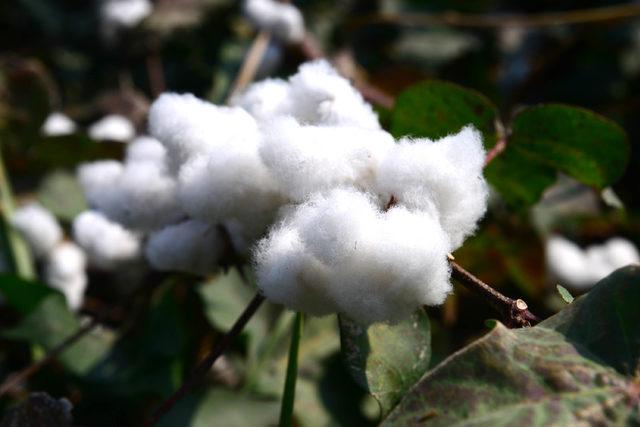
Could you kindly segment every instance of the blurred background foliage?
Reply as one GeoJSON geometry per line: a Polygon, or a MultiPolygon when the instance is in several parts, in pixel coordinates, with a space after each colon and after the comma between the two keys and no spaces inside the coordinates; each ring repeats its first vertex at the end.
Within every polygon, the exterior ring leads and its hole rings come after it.
{"type": "MultiPolygon", "coordinates": [[[[640,129],[640,18],[593,24],[538,27],[507,26],[421,25],[406,19],[382,20],[381,13],[407,17],[453,11],[494,16],[506,13],[531,14],[617,5],[611,1],[404,0],[294,1],[303,11],[308,28],[344,74],[365,81],[395,98],[407,88],[421,81],[445,80],[480,92],[497,108],[493,113],[506,124],[525,106],[543,102],[571,104],[591,109],[616,122],[625,130],[632,147],[627,167],[613,187],[624,206],[607,204],[598,190],[553,171],[540,201],[496,196],[478,234],[454,255],[460,264],[507,295],[525,298],[538,315],[550,315],[563,305],[544,264],[544,238],[553,230],[585,246],[618,234],[640,243],[640,151],[636,149],[640,129]]],[[[115,38],[105,37],[99,14],[99,2],[82,0],[17,0],[0,2],[0,138],[7,173],[18,201],[36,197],[66,225],[86,206],[74,177],[74,168],[81,162],[99,158],[122,158],[123,144],[93,142],[83,130],[70,136],[44,137],[40,129],[50,111],[63,111],[83,128],[108,113],[125,114],[143,133],[148,105],[161,90],[188,92],[219,103],[224,100],[255,34],[242,16],[240,3],[229,0],[156,0],[152,15],[115,38]]],[[[102,324],[25,383],[1,397],[0,408],[5,409],[34,391],[45,391],[56,398],[65,397],[73,404],[74,425],[139,425],[162,398],[172,393],[220,334],[228,329],[254,293],[242,281],[236,268],[209,280],[139,271],[91,272],[87,299],[78,316],[68,311],[60,294],[35,282],[21,282],[10,274],[13,264],[6,249],[3,253],[4,276],[0,286],[5,302],[0,307],[0,378],[5,378],[38,358],[94,316],[102,324]]],[[[271,425],[277,423],[292,314],[270,304],[262,308],[230,352],[216,364],[204,386],[182,401],[160,425],[271,425]]],[[[298,425],[368,425],[376,423],[379,408],[350,378],[341,356],[336,316],[309,321],[302,340],[296,415],[298,425]]],[[[486,331],[484,319],[497,317],[490,307],[461,288],[441,308],[428,310],[431,326],[432,366],[486,331]]],[[[256,77],[288,76],[305,59],[299,49],[272,41],[256,77]]],[[[384,124],[393,128],[395,121],[391,111],[378,107],[384,124]]],[[[492,180],[508,180],[498,171],[492,180]]],[[[3,225],[5,243],[11,232],[3,225]]],[[[529,179],[526,169],[518,178],[529,179]]]]}

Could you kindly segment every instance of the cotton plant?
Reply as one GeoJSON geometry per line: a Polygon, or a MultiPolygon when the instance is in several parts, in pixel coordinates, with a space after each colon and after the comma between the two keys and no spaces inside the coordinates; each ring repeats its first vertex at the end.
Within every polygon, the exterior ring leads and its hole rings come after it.
{"type": "Polygon", "coordinates": [[[88,133],[91,138],[97,141],[109,141],[128,142],[136,136],[136,132],[134,124],[127,118],[121,115],[115,114],[111,114],[106,116],[105,116],[94,123],[88,128],[88,133]]]}
{"type": "Polygon", "coordinates": [[[546,265],[550,278],[577,290],[587,290],[600,280],[619,268],[632,264],[640,265],[640,255],[636,246],[630,240],[620,237],[613,237],[600,244],[590,245],[584,248],[560,235],[552,235],[546,240],[545,248],[546,265]]]}
{"type": "Polygon", "coordinates": [[[422,305],[440,305],[451,291],[448,257],[473,231],[486,209],[488,190],[482,172],[485,154],[480,133],[470,126],[439,140],[406,137],[398,141],[381,127],[375,112],[354,87],[323,60],[303,64],[290,79],[269,79],[251,85],[227,106],[218,106],[188,94],[163,93],[151,106],[148,119],[149,135],[130,144],[123,162],[107,160],[82,165],[77,172],[91,208],[144,239],[144,254],[151,268],[163,271],[179,271],[202,275],[214,274],[230,247],[235,256],[248,258],[254,267],[260,291],[270,300],[313,315],[343,314],[363,324],[404,319],[422,305]]]}

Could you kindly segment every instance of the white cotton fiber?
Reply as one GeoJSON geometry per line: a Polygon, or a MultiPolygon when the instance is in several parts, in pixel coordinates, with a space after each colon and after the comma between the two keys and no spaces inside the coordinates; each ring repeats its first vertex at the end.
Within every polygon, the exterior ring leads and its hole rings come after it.
{"type": "Polygon", "coordinates": [[[113,183],[117,181],[122,174],[124,166],[120,162],[113,160],[102,160],[80,165],[77,171],[77,176],[88,204],[94,208],[104,204],[104,198],[106,194],[109,194],[113,183]]]}
{"type": "Polygon", "coordinates": [[[462,129],[459,133],[434,141],[426,139],[403,139],[390,150],[382,160],[377,175],[377,189],[383,200],[390,200],[392,195],[399,204],[413,210],[430,211],[438,215],[444,229],[449,234],[453,249],[458,248],[467,236],[475,230],[477,222],[485,213],[488,199],[488,187],[482,175],[485,154],[480,133],[469,126],[462,129]]]}
{"type": "Polygon", "coordinates": [[[127,230],[120,225],[111,221],[99,212],[91,211],[85,211],[76,217],[73,222],[73,232],[74,240],[83,248],[87,255],[90,264],[100,269],[111,270],[139,259],[141,254],[141,241],[140,236],[127,230]]]}
{"type": "Polygon", "coordinates": [[[89,136],[96,141],[112,141],[127,142],[134,138],[136,133],[134,125],[130,120],[123,116],[115,114],[112,114],[104,117],[90,126],[88,130],[89,136]]]}
{"type": "Polygon", "coordinates": [[[58,112],[52,112],[46,119],[42,126],[41,131],[43,135],[48,136],[62,136],[72,134],[77,130],[77,127],[73,120],[72,120],[67,116],[62,113],[58,112]]]}
{"type": "Polygon", "coordinates": [[[371,105],[366,102],[360,93],[325,60],[319,60],[302,64],[297,73],[289,78],[290,85],[291,99],[293,103],[292,112],[296,119],[302,123],[331,126],[353,126],[375,130],[380,129],[379,120],[371,105]]]}
{"type": "Polygon", "coordinates": [[[260,147],[261,158],[284,192],[294,200],[299,201],[316,192],[325,191],[338,186],[351,185],[366,189],[374,183],[377,168],[382,156],[393,147],[394,141],[391,135],[381,130],[370,130],[353,127],[325,126],[302,126],[292,118],[283,118],[274,121],[271,125],[265,128],[265,135],[260,147]]]}
{"type": "Polygon", "coordinates": [[[249,21],[259,29],[270,32],[275,36],[288,42],[294,43],[302,41],[305,33],[304,22],[302,15],[299,10],[291,4],[281,2],[273,0],[245,0],[244,5],[244,11],[249,21]]]}
{"type": "Polygon", "coordinates": [[[138,23],[151,14],[154,5],[148,0],[103,0],[100,9],[100,16],[103,35],[111,40],[118,32],[123,29],[135,27],[138,23]]]}
{"type": "Polygon", "coordinates": [[[206,155],[196,156],[182,167],[179,178],[179,197],[183,208],[191,217],[214,223],[219,223],[231,218],[249,217],[252,222],[260,222],[271,219],[274,212],[282,203],[282,198],[274,181],[258,156],[257,144],[239,144],[211,151],[206,155]]]}
{"type": "Polygon", "coordinates": [[[261,122],[280,116],[287,115],[294,115],[289,83],[280,79],[267,79],[262,81],[251,84],[244,92],[236,96],[231,100],[231,104],[242,108],[249,112],[255,119],[261,122]]]}
{"type": "Polygon", "coordinates": [[[61,240],[63,236],[62,229],[53,214],[37,203],[33,202],[18,209],[14,212],[11,218],[11,223],[25,239],[28,243],[36,257],[41,257],[49,253],[61,240]]]}
{"type": "Polygon", "coordinates": [[[55,247],[53,251],[48,256],[45,268],[45,280],[48,285],[60,291],[65,295],[69,307],[75,310],[80,308],[84,298],[84,294],[87,284],[87,278],[85,270],[86,266],[86,258],[82,250],[76,244],[69,242],[63,242],[55,247]]]}
{"type": "Polygon", "coordinates": [[[175,222],[185,215],[177,200],[177,180],[167,172],[163,164],[158,164],[154,162],[134,162],[124,165],[111,161],[103,161],[88,164],[81,166],[78,173],[79,179],[91,207],[105,214],[108,218],[121,224],[129,229],[137,231],[147,231],[159,228],[167,224],[175,222]]]}
{"type": "Polygon", "coordinates": [[[217,270],[218,262],[225,244],[216,225],[195,220],[189,220],[184,222],[166,227],[150,235],[145,250],[146,257],[153,268],[162,271],[177,271],[203,275],[211,274],[217,270]]]}
{"type": "Polygon", "coordinates": [[[212,147],[222,147],[243,144],[245,140],[255,140],[259,132],[254,118],[242,108],[236,107],[221,107],[199,99],[190,94],[183,95],[172,93],[162,94],[152,105],[149,114],[148,122],[151,135],[159,140],[167,149],[172,172],[178,172],[181,165],[194,156],[207,153],[212,147]]]}
{"type": "Polygon", "coordinates": [[[255,255],[258,285],[269,299],[318,316],[334,312],[344,314],[363,324],[379,321],[396,321],[408,316],[420,306],[441,304],[451,289],[447,259],[449,244],[447,236],[435,218],[426,213],[412,212],[402,207],[395,207],[383,213],[366,194],[351,189],[335,189],[325,196],[317,195],[298,207],[258,245],[255,255]]]}
{"type": "Polygon", "coordinates": [[[139,162],[152,162],[160,165],[162,164],[166,164],[167,160],[167,152],[165,147],[156,139],[148,136],[141,136],[134,139],[128,146],[127,144],[125,161],[128,163],[139,162]]]}
{"type": "Polygon", "coordinates": [[[591,245],[584,249],[572,242],[560,236],[554,235],[549,238],[546,243],[546,261],[549,274],[553,280],[557,280],[566,285],[578,289],[584,289],[589,288],[597,282],[610,274],[617,269],[627,265],[640,263],[640,257],[637,249],[633,243],[623,238],[615,237],[600,245],[591,245]]]}

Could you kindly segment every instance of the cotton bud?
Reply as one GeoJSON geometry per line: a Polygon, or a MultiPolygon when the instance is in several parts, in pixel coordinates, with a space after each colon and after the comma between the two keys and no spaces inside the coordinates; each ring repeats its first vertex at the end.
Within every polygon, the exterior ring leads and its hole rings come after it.
{"type": "Polygon", "coordinates": [[[53,215],[39,204],[35,201],[16,210],[12,216],[11,221],[12,225],[18,230],[28,243],[36,257],[42,257],[49,253],[61,240],[63,236],[62,230],[59,224],[53,215]]]}
{"type": "Polygon", "coordinates": [[[287,42],[294,43],[302,41],[305,33],[304,22],[302,15],[299,10],[293,5],[272,0],[245,0],[244,5],[244,12],[251,23],[261,30],[269,31],[277,37],[287,42]]]}
{"type": "Polygon", "coordinates": [[[341,313],[363,324],[379,321],[396,321],[408,316],[421,305],[441,304],[451,289],[446,255],[449,249],[449,241],[436,218],[426,213],[411,212],[400,206],[384,212],[365,194],[352,189],[336,189],[325,195],[317,195],[293,210],[281,224],[271,231],[268,237],[259,243],[255,255],[258,285],[269,299],[295,309],[318,315],[341,313]]]}
{"type": "Polygon", "coordinates": [[[41,133],[46,136],[62,136],[72,134],[77,130],[76,124],[68,117],[62,113],[58,112],[53,112],[48,116],[43,124],[41,129],[41,133]]]}
{"type": "Polygon", "coordinates": [[[98,269],[111,270],[138,260],[141,254],[141,241],[140,236],[127,230],[120,225],[109,220],[104,215],[94,211],[85,211],[75,218],[73,224],[73,233],[74,239],[86,253],[90,264],[98,269]]]}
{"type": "Polygon", "coordinates": [[[153,268],[162,271],[176,271],[202,275],[207,275],[216,271],[225,243],[216,225],[195,220],[188,220],[181,223],[168,226],[150,235],[145,250],[146,257],[153,268]]]}
{"type": "Polygon", "coordinates": [[[302,126],[291,118],[283,118],[274,121],[270,126],[265,127],[265,135],[260,147],[261,158],[286,195],[299,202],[315,192],[326,191],[339,186],[349,185],[368,190],[374,182],[377,169],[383,154],[394,146],[393,136],[381,130],[371,130],[354,127],[326,126],[302,126]]]}
{"type": "Polygon", "coordinates": [[[133,123],[124,116],[112,114],[104,117],[90,126],[88,130],[89,136],[96,141],[112,141],[127,142],[134,138],[136,132],[133,123]]]}
{"type": "Polygon", "coordinates": [[[45,280],[48,285],[62,292],[65,296],[69,307],[75,310],[80,308],[84,299],[84,294],[87,284],[87,277],[85,272],[86,262],[86,258],[82,250],[75,244],[68,242],[63,242],[55,247],[48,256],[45,268],[45,280]]]}
{"type": "Polygon", "coordinates": [[[398,203],[410,209],[429,211],[438,216],[445,231],[449,234],[453,249],[458,248],[467,236],[475,230],[478,220],[485,214],[488,197],[488,186],[482,175],[485,154],[480,133],[471,127],[465,127],[459,133],[434,141],[426,139],[403,139],[388,152],[381,162],[377,176],[377,189],[383,200],[390,200],[392,195],[398,203]]]}

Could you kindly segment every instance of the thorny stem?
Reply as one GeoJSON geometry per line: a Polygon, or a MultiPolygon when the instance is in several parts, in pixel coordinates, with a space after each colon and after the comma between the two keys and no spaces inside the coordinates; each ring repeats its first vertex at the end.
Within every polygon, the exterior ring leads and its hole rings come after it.
{"type": "Polygon", "coordinates": [[[199,363],[188,378],[177,391],[172,394],[169,398],[165,400],[145,423],[144,426],[153,426],[168,412],[172,409],[174,405],[192,389],[198,381],[202,379],[210,369],[219,356],[222,355],[229,346],[240,334],[246,325],[264,301],[265,299],[261,294],[257,293],[226,335],[220,339],[205,358],[199,363]]]}
{"type": "Polygon", "coordinates": [[[90,332],[99,324],[97,318],[92,318],[92,320],[84,326],[79,329],[74,333],[49,352],[43,358],[32,364],[16,374],[9,377],[0,386],[0,397],[6,394],[40,370],[44,366],[54,359],[70,346],[85,335],[90,332]]]}
{"type": "Polygon", "coordinates": [[[483,298],[499,312],[502,314],[505,324],[509,327],[525,327],[532,326],[540,322],[540,318],[529,311],[526,303],[521,299],[514,300],[502,294],[463,268],[454,261],[450,259],[449,261],[452,268],[452,276],[465,287],[483,298]]]}
{"type": "Polygon", "coordinates": [[[386,13],[366,15],[353,19],[347,27],[353,31],[370,24],[392,24],[408,26],[435,26],[440,25],[465,28],[503,28],[510,27],[535,28],[568,25],[607,23],[637,18],[640,14],[640,5],[633,3],[603,7],[570,11],[552,12],[533,14],[466,14],[450,11],[435,14],[425,13],[404,13],[396,14],[386,13]]]}

